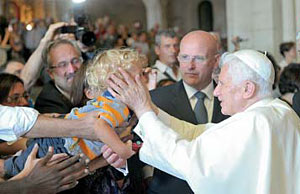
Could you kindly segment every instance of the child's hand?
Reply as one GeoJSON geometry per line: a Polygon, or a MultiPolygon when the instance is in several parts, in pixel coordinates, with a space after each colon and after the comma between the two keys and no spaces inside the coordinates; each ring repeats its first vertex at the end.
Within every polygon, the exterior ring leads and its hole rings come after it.
{"type": "Polygon", "coordinates": [[[147,86],[148,90],[152,90],[156,88],[157,82],[157,71],[158,70],[154,69],[148,67],[143,70],[143,82],[144,80],[147,86]]]}
{"type": "Polygon", "coordinates": [[[112,166],[116,168],[122,168],[126,166],[126,160],[121,158],[114,152],[113,151],[111,148],[106,145],[102,146],[101,150],[103,158],[112,166]]]}

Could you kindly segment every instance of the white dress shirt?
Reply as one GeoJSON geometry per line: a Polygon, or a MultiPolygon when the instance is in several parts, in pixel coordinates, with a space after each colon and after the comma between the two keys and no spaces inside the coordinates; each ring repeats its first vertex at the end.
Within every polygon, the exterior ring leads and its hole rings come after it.
{"type": "Polygon", "coordinates": [[[32,128],[36,121],[39,113],[34,109],[26,107],[15,107],[1,106],[0,104],[0,139],[7,141],[14,141],[26,133],[32,128]]]}

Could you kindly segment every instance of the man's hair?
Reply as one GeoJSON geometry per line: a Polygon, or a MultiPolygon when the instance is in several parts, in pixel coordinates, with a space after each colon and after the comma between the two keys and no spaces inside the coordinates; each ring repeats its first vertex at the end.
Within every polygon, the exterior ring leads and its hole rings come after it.
{"type": "Polygon", "coordinates": [[[14,87],[16,83],[22,83],[20,84],[24,85],[23,81],[18,77],[12,74],[5,73],[1,73],[0,76],[0,89],[1,93],[0,100],[0,104],[4,103],[7,99],[9,95],[10,90],[14,87]]]}
{"type": "Polygon", "coordinates": [[[295,43],[293,42],[284,42],[280,44],[280,52],[283,57],[285,57],[284,53],[290,51],[295,45],[295,43]]]}
{"type": "Polygon", "coordinates": [[[284,69],[280,76],[279,85],[280,92],[281,94],[290,93],[295,93],[300,90],[300,64],[296,63],[292,63],[285,67],[284,69]]]}
{"type": "Polygon", "coordinates": [[[140,65],[141,67],[145,67],[147,63],[147,59],[145,55],[139,54],[139,52],[135,50],[131,49],[112,49],[101,52],[97,55],[88,65],[85,76],[85,84],[87,88],[94,92],[100,93],[105,91],[107,88],[106,80],[110,74],[117,72],[118,68],[120,67],[126,70],[130,69],[134,65],[140,65]]]}
{"type": "Polygon", "coordinates": [[[257,95],[259,98],[263,98],[268,97],[272,95],[272,83],[268,82],[261,77],[260,75],[250,68],[250,67],[237,57],[231,54],[223,54],[221,59],[220,62],[219,67],[221,68],[225,65],[229,66],[228,67],[228,73],[230,73],[232,79],[232,83],[236,85],[240,84],[242,81],[246,81],[247,80],[252,82],[256,85],[258,89],[257,91],[257,95]]]}
{"type": "Polygon", "coordinates": [[[52,62],[50,58],[50,54],[51,50],[55,48],[60,45],[65,44],[67,44],[73,47],[80,56],[81,56],[81,51],[76,42],[76,41],[65,39],[56,39],[56,40],[49,42],[46,47],[43,51],[42,57],[45,64],[46,63],[48,67],[48,68],[52,66],[52,62]]]}
{"type": "Polygon", "coordinates": [[[178,36],[174,30],[170,29],[167,29],[163,30],[159,30],[155,37],[155,44],[156,46],[160,46],[161,44],[161,38],[162,36],[171,38],[178,37],[178,36]]]}

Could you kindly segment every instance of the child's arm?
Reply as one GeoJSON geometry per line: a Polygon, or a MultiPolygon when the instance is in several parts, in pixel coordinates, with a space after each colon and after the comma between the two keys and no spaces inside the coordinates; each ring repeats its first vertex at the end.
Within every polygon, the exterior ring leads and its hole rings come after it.
{"type": "Polygon", "coordinates": [[[96,134],[98,139],[99,139],[104,143],[108,145],[112,150],[118,154],[121,158],[126,159],[130,158],[134,153],[130,144],[126,144],[121,141],[119,137],[115,132],[110,126],[107,122],[102,119],[98,119],[95,131],[96,134]]]}

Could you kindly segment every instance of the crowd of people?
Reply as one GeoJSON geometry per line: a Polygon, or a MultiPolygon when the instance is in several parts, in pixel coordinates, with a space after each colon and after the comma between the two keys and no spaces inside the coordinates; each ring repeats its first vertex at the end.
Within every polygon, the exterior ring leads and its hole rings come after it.
{"type": "Polygon", "coordinates": [[[300,158],[300,66],[297,62],[296,42],[288,42],[280,44],[281,62],[277,63],[270,53],[264,51],[240,50],[238,38],[233,39],[236,51],[231,53],[225,52],[218,33],[195,30],[181,36],[172,29],[161,29],[158,25],[149,32],[144,31],[141,22],[135,22],[130,29],[125,25],[117,25],[106,15],[96,20],[92,26],[90,22],[76,25],[84,27],[84,31],[64,32],[63,28],[73,27],[76,23],[70,24],[63,22],[52,23],[51,21],[35,20],[32,30],[25,30],[25,25],[16,20],[7,21],[1,16],[0,49],[1,58],[0,89],[0,155],[0,192],[7,193],[35,192],[56,193],[113,193],[117,194],[144,193],[207,193],[284,193],[295,194],[300,192],[300,169],[297,162],[300,158]]]}

